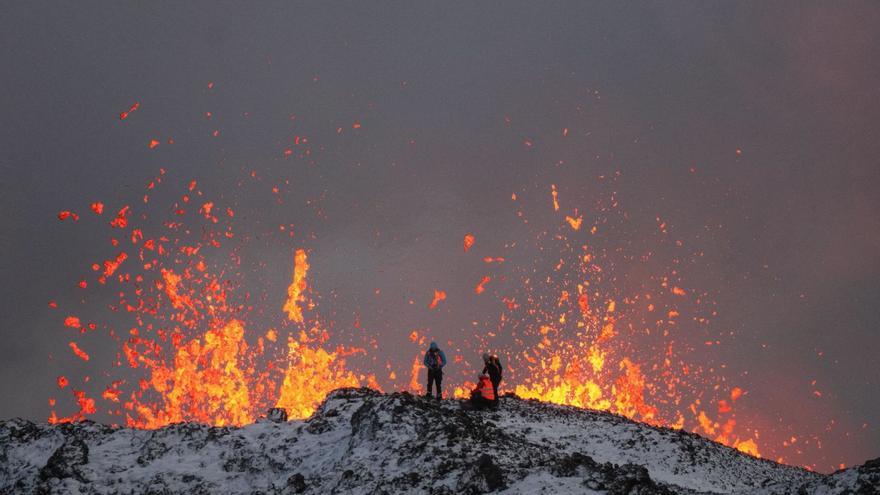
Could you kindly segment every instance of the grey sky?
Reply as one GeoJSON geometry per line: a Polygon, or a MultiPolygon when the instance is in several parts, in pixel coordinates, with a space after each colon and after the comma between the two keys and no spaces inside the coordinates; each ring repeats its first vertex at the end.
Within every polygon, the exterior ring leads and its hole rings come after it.
{"type": "MultiPolygon", "coordinates": [[[[0,7],[0,109],[0,161],[3,187],[0,379],[0,417],[45,418],[58,374],[100,376],[116,347],[92,348],[95,357],[85,366],[70,357],[60,313],[46,307],[51,298],[70,309],[87,297],[98,320],[113,291],[104,287],[85,294],[75,286],[94,260],[110,255],[105,224],[89,216],[88,203],[99,199],[112,208],[139,201],[145,184],[164,166],[171,199],[193,178],[208,196],[236,206],[236,230],[256,237],[291,222],[312,254],[314,283],[340,328],[359,314],[365,328],[390,341],[403,340],[413,328],[445,329],[462,339],[472,320],[497,314],[488,302],[475,303],[466,314],[454,311],[485,270],[478,258],[459,265],[462,234],[474,232],[482,256],[538,229],[515,221],[511,192],[523,195],[524,210],[541,222],[538,205],[549,201],[549,183],[558,184],[566,208],[589,209],[597,175],[620,173],[614,187],[637,235],[656,229],[655,216],[663,216],[675,234],[705,252],[700,265],[682,268],[689,283],[712,293],[719,312],[710,329],[716,336],[736,332],[712,356],[749,393],[750,409],[762,411],[760,430],[782,429],[800,435],[824,433],[822,450],[788,451],[791,462],[851,465],[879,455],[880,384],[878,318],[880,267],[880,126],[880,5],[870,2],[705,2],[660,4],[574,3],[460,3],[411,6],[366,3],[237,5],[201,3],[20,3],[0,7]],[[310,137],[316,163],[279,157],[294,133],[310,137]],[[443,288],[451,295],[441,311],[425,312],[432,288],[443,288]],[[80,212],[80,223],[59,223],[55,215],[66,208],[80,212]],[[142,105],[123,125],[116,116],[137,100],[142,105]],[[284,181],[283,205],[267,189],[284,181]],[[261,181],[235,185],[257,170],[261,181]],[[156,151],[145,146],[153,137],[164,141],[156,151]],[[565,126],[573,133],[564,144],[559,135],[565,126]],[[362,132],[350,132],[354,121],[362,122],[362,132]],[[369,298],[378,287],[384,298],[369,298]]],[[[270,266],[250,279],[252,293],[283,298],[294,244],[272,236],[252,239],[243,253],[243,266],[270,266]]],[[[403,354],[383,353],[377,367],[387,359],[412,360],[409,347],[403,354]]]]}

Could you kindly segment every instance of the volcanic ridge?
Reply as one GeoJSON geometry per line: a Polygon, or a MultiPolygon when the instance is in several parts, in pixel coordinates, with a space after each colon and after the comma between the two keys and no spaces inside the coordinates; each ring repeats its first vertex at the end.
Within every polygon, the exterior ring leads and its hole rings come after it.
{"type": "Polygon", "coordinates": [[[283,494],[296,493],[394,494],[403,493],[456,494],[505,493],[662,494],[880,494],[880,459],[828,475],[759,459],[694,434],[646,425],[610,413],[549,404],[508,395],[502,398],[498,410],[478,411],[462,410],[460,400],[438,401],[405,393],[384,394],[365,388],[332,391],[309,419],[288,421],[284,410],[274,409],[256,423],[240,427],[221,427],[182,422],[153,430],[112,427],[88,421],[50,426],[19,419],[0,422],[0,494],[41,493],[152,494],[189,493],[283,494]]]}

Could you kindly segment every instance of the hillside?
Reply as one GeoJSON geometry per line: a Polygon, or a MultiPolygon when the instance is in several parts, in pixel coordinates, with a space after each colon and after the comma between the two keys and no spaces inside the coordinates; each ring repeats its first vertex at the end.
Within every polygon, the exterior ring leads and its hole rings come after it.
{"type": "Polygon", "coordinates": [[[276,410],[267,419],[240,428],[177,424],[155,430],[115,428],[90,422],[53,426],[16,419],[0,422],[0,493],[316,493],[610,493],[614,494],[715,493],[772,494],[803,493],[880,493],[880,459],[827,476],[755,458],[693,434],[643,425],[612,414],[504,397],[498,411],[463,411],[456,400],[435,401],[402,393],[383,394],[366,389],[341,389],[331,393],[311,419],[284,422],[276,410]]]}

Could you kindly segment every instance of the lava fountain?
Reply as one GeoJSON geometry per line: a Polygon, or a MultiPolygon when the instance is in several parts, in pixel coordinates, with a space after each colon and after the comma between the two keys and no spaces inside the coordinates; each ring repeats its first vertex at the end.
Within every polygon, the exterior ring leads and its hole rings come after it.
{"type": "MultiPolygon", "coordinates": [[[[236,241],[234,209],[205,199],[196,181],[191,181],[158,232],[139,225],[149,214],[151,193],[165,181],[165,170],[147,184],[142,206],[121,205],[107,223],[116,253],[91,265],[98,287],[113,286],[115,301],[108,306],[117,321],[126,321],[126,331],[106,330],[118,350],[107,375],[108,383],[102,397],[90,397],[64,375],[57,378],[59,388],[69,390],[78,410],[65,415],[56,411],[56,398],[50,399],[52,423],[78,421],[97,413],[99,407],[129,426],[149,429],[186,420],[225,426],[251,423],[269,407],[284,407],[292,418],[307,418],[329,391],[339,387],[367,386],[387,390],[420,390],[422,368],[417,354],[407,373],[390,373],[383,386],[377,378],[382,369],[351,365],[349,357],[375,352],[366,341],[364,346],[330,346],[330,327],[324,319],[309,280],[322,276],[310,269],[308,250],[294,246],[287,296],[282,306],[255,306],[249,293],[239,293],[243,277],[236,241]],[[254,328],[249,316],[259,309],[278,321],[274,328],[254,328]]],[[[747,392],[725,384],[718,377],[688,359],[690,348],[677,333],[685,316],[692,325],[707,326],[715,311],[707,295],[687,288],[677,270],[628,276],[653,254],[649,247],[612,246],[614,234],[627,220],[612,192],[592,211],[566,209],[558,187],[551,185],[546,190],[551,226],[539,231],[534,240],[481,258],[485,271],[474,275],[473,298],[495,297],[504,309],[494,317],[498,328],[475,335],[470,348],[454,356],[455,362],[467,364],[484,349],[495,349],[507,363],[506,387],[522,397],[613,412],[651,424],[691,430],[758,456],[758,434],[735,423],[736,402],[747,392]],[[492,337],[501,332],[509,337],[507,345],[498,344],[492,337]]],[[[70,310],[59,318],[69,330],[94,337],[100,327],[70,310]]],[[[462,257],[479,257],[480,237],[464,232],[462,257]]],[[[428,312],[447,304],[447,291],[433,287],[428,312]]],[[[75,355],[88,361],[88,346],[71,340],[68,344],[75,355]]],[[[467,394],[469,371],[453,386],[456,397],[467,394]]],[[[105,205],[96,201],[86,221],[104,218],[105,205]]],[[[426,345],[424,332],[412,331],[411,344],[426,345]]],[[[75,212],[64,211],[57,217],[62,221],[80,221],[75,212]]],[[[521,218],[523,210],[514,193],[510,199],[521,218]]],[[[658,234],[664,235],[668,227],[657,218],[658,234]]],[[[79,287],[87,291],[90,283],[84,278],[79,287]]]]}

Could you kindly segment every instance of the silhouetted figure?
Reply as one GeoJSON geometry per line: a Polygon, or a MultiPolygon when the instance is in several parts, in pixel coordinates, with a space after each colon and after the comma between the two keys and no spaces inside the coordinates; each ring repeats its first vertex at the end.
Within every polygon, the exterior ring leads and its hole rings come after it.
{"type": "Polygon", "coordinates": [[[470,408],[477,410],[480,410],[496,406],[496,396],[494,392],[494,388],[489,376],[486,374],[481,374],[476,387],[471,393],[470,404],[470,408]]]}
{"type": "Polygon", "coordinates": [[[484,367],[481,374],[488,374],[493,388],[494,395],[494,400],[498,401],[499,393],[499,385],[502,379],[502,372],[503,368],[498,357],[487,353],[483,354],[484,367]]]}
{"type": "Polygon", "coordinates": [[[435,342],[431,342],[429,348],[426,352],[424,358],[424,364],[428,369],[428,374],[427,391],[426,396],[431,397],[432,385],[436,383],[436,397],[438,400],[442,398],[441,386],[443,374],[442,369],[447,364],[447,360],[445,354],[438,346],[435,342]]]}

